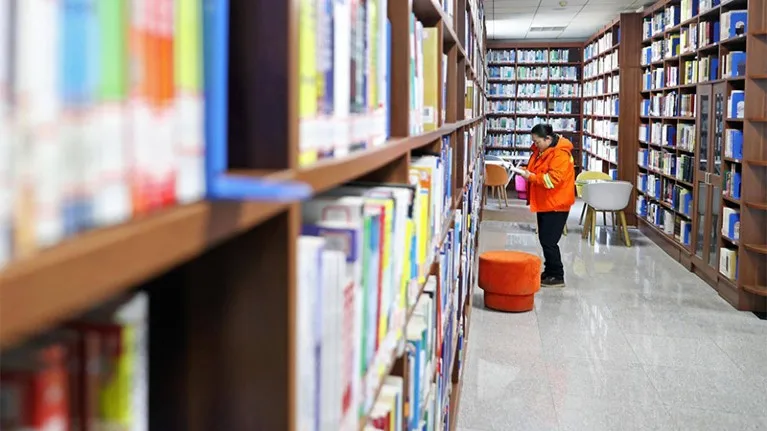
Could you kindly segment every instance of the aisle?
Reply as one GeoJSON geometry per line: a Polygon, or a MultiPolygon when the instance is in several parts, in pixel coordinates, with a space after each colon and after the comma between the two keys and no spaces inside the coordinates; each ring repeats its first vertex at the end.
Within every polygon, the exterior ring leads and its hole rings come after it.
{"type": "MultiPolygon", "coordinates": [[[[767,321],[761,321],[752,314],[735,311],[709,287],[636,231],[632,232],[634,247],[626,248],[615,234],[603,232],[594,248],[581,238],[577,218],[581,207],[573,208],[568,226],[571,232],[561,243],[566,272],[567,289],[544,289],[537,295],[535,312],[515,315],[488,311],[483,307],[481,290],[474,292],[468,355],[458,425],[460,431],[619,430],[695,430],[767,430],[767,321]]],[[[485,221],[481,227],[480,249],[516,249],[539,253],[537,239],[529,222],[485,221]]]]}

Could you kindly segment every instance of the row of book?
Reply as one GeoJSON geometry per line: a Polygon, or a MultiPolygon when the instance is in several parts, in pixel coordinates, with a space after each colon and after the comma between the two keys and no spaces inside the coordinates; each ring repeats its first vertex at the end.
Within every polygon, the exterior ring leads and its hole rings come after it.
{"type": "Polygon", "coordinates": [[[583,131],[592,135],[603,139],[614,140],[618,139],[618,121],[587,118],[583,120],[583,131]]]}
{"type": "Polygon", "coordinates": [[[695,158],[690,155],[676,155],[672,153],[664,152],[656,150],[642,148],[638,150],[637,164],[642,168],[653,170],[668,177],[677,179],[692,184],[695,173],[695,158]]]}
{"type": "Polygon", "coordinates": [[[409,297],[408,302],[412,315],[405,328],[405,349],[408,371],[408,387],[404,397],[404,409],[400,409],[401,403],[391,403],[403,397],[388,394],[399,394],[402,390],[402,379],[392,376],[385,377],[381,393],[375,403],[366,430],[395,430],[402,429],[430,431],[450,428],[454,417],[450,416],[450,395],[454,389],[452,379],[453,367],[463,365],[459,359],[465,350],[465,333],[468,323],[465,312],[471,288],[475,283],[476,244],[475,239],[478,232],[479,212],[482,187],[482,157],[476,157],[470,182],[463,191],[462,206],[456,209],[453,225],[438,252],[439,272],[426,278],[422,293],[416,290],[409,297]]]}
{"type": "Polygon", "coordinates": [[[576,84],[563,83],[549,84],[530,83],[508,84],[488,83],[488,94],[491,96],[499,96],[529,98],[578,98],[580,95],[580,86],[576,84]]]}
{"type": "Polygon", "coordinates": [[[571,49],[555,49],[489,49],[487,56],[488,63],[566,63],[578,61],[575,57],[571,59],[571,49]]]}
{"type": "Polygon", "coordinates": [[[587,45],[584,49],[584,59],[587,61],[599,56],[613,48],[615,44],[620,41],[620,30],[613,34],[613,31],[607,31],[598,39],[587,45]]]}
{"type": "Polygon", "coordinates": [[[586,135],[583,139],[583,147],[584,151],[615,164],[617,164],[618,156],[618,146],[615,142],[586,135]]]}
{"type": "Polygon", "coordinates": [[[537,80],[541,81],[552,80],[567,80],[576,81],[578,77],[576,66],[557,66],[552,65],[548,66],[488,66],[488,76],[490,80],[537,80]]]}
{"type": "Polygon", "coordinates": [[[429,269],[439,254],[443,235],[453,221],[448,218],[453,206],[453,148],[449,137],[444,137],[438,154],[415,157],[411,163],[409,184],[373,184],[353,183],[333,190],[302,204],[303,228],[299,245],[298,346],[296,369],[297,381],[297,423],[299,429],[359,429],[358,419],[374,408],[376,391],[385,377],[381,372],[389,368],[394,357],[404,352],[406,314],[414,304],[412,296],[426,280],[429,269]]]}
{"type": "Polygon", "coordinates": [[[486,145],[490,147],[500,147],[521,148],[525,150],[530,150],[532,143],[532,137],[528,130],[518,133],[488,134],[485,139],[486,145]]]}
{"type": "Polygon", "coordinates": [[[683,245],[689,247],[691,243],[691,233],[692,225],[691,221],[683,217],[679,216],[665,206],[645,196],[640,194],[637,199],[636,206],[636,214],[647,220],[667,235],[683,245]]]}
{"type": "Polygon", "coordinates": [[[84,231],[121,222],[168,206],[200,200],[206,193],[205,116],[202,43],[211,36],[202,30],[203,12],[200,2],[192,0],[139,0],[83,1],[3,0],[0,4],[0,267],[12,259],[28,255],[84,231]]]}
{"type": "Polygon", "coordinates": [[[390,51],[390,27],[387,17],[387,0],[378,0],[369,2],[336,3],[328,7],[315,2],[300,2],[298,13],[298,66],[299,164],[305,166],[314,163],[319,159],[339,157],[352,151],[383,144],[388,136],[389,61],[390,51]]]}
{"type": "Polygon", "coordinates": [[[489,117],[488,122],[492,121],[497,125],[502,123],[507,125],[506,130],[530,130],[537,124],[550,124],[554,130],[560,132],[569,131],[573,132],[577,130],[578,119],[574,118],[551,117],[547,117],[543,114],[532,117],[500,118],[489,117]]]}
{"type": "Polygon", "coordinates": [[[600,57],[585,64],[583,74],[585,79],[591,79],[603,74],[606,74],[615,71],[619,69],[619,50],[617,49],[612,51],[608,54],[600,57]]]}
{"type": "Polygon", "coordinates": [[[695,102],[696,94],[679,94],[675,91],[664,94],[652,94],[649,99],[642,99],[640,102],[640,115],[646,117],[677,117],[694,118],[696,114],[695,102]]]}
{"type": "Polygon", "coordinates": [[[597,97],[605,95],[610,95],[619,92],[620,84],[620,78],[619,74],[614,76],[588,81],[583,84],[583,97],[597,97]]]}
{"type": "MultiPolygon", "coordinates": [[[[719,21],[704,21],[689,24],[685,27],[693,41],[692,45],[703,47],[725,40],[745,35],[747,31],[748,14],[746,10],[732,10],[722,12],[719,21]]],[[[680,24],[679,6],[668,6],[666,9],[644,20],[644,35],[646,40],[680,24]]]]}
{"type": "Polygon", "coordinates": [[[585,171],[595,171],[608,173],[613,180],[617,180],[618,171],[617,164],[606,161],[591,154],[587,151],[584,151],[582,157],[582,166],[585,171]]]}
{"type": "Polygon", "coordinates": [[[66,323],[59,328],[13,348],[3,351],[0,355],[0,426],[4,430],[89,430],[111,429],[133,431],[148,431],[148,312],[149,296],[142,293],[134,296],[112,300],[98,310],[66,323]]]}
{"type": "Polygon", "coordinates": [[[583,102],[584,115],[607,116],[619,116],[619,98],[616,96],[611,96],[604,99],[590,99],[583,102]]]}

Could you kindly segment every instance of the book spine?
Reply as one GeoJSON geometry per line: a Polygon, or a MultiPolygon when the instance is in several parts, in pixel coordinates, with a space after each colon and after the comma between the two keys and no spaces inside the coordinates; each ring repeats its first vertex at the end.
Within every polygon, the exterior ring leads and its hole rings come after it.
{"type": "Polygon", "coordinates": [[[350,145],[350,116],[351,51],[351,17],[350,0],[334,0],[333,33],[333,70],[334,134],[334,157],[341,157],[348,153],[350,145]]]}
{"type": "Polygon", "coordinates": [[[176,140],[175,145],[175,157],[177,165],[176,195],[179,203],[187,203],[199,200],[204,196],[206,187],[205,176],[204,107],[203,88],[202,29],[202,6],[198,0],[176,0],[174,48],[175,117],[174,135],[176,140]]]}
{"type": "Polygon", "coordinates": [[[148,213],[152,205],[152,165],[155,159],[153,151],[156,141],[153,132],[153,122],[150,98],[157,72],[153,67],[155,56],[150,29],[150,0],[130,0],[129,41],[129,80],[130,139],[129,148],[132,216],[138,216],[148,213]]]}

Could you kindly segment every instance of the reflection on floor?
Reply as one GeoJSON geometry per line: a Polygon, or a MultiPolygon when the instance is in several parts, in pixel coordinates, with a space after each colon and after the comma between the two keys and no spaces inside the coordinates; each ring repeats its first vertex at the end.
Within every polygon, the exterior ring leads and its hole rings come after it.
{"type": "MultiPolygon", "coordinates": [[[[717,295],[714,290],[678,264],[637,231],[632,231],[633,247],[627,249],[613,229],[602,229],[594,247],[581,239],[578,218],[580,207],[573,208],[568,226],[571,233],[560,241],[566,272],[566,289],[543,289],[536,297],[536,311],[523,314],[498,313],[484,309],[480,289],[474,291],[468,354],[461,397],[458,429],[462,431],[500,431],[577,430],[744,431],[767,430],[767,323],[748,313],[738,312],[717,295]]],[[[532,224],[528,221],[485,221],[481,227],[480,250],[511,249],[540,253],[532,224]]]]}

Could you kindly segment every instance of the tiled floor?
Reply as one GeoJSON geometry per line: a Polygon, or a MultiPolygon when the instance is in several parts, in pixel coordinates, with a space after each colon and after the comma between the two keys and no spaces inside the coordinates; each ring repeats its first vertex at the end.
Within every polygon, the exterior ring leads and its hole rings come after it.
{"type": "MultiPolygon", "coordinates": [[[[633,246],[627,249],[611,229],[603,229],[594,248],[581,238],[577,218],[581,208],[573,208],[569,224],[570,234],[560,242],[566,269],[566,289],[544,289],[537,295],[535,312],[520,314],[497,313],[484,309],[481,290],[474,291],[468,354],[461,397],[458,429],[462,431],[566,431],[637,430],[744,431],[767,430],[767,321],[761,321],[752,314],[735,311],[708,286],[640,234],[632,230],[633,246]]],[[[540,253],[531,225],[521,223],[485,221],[481,227],[480,250],[513,249],[540,253]]]]}

